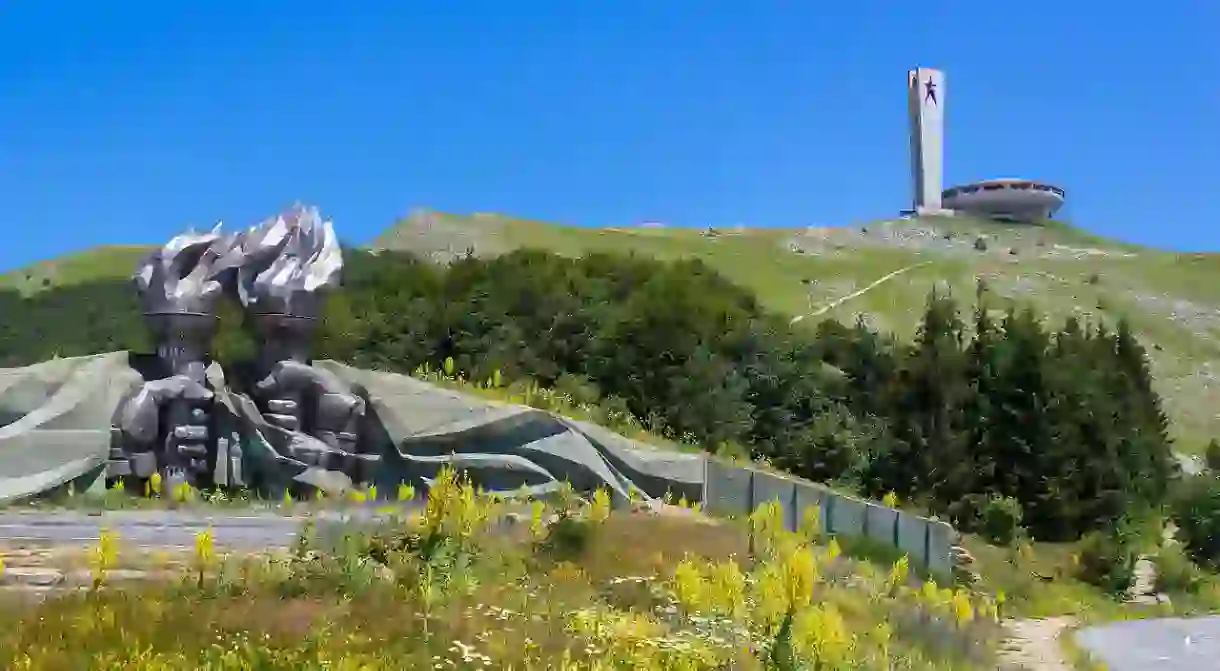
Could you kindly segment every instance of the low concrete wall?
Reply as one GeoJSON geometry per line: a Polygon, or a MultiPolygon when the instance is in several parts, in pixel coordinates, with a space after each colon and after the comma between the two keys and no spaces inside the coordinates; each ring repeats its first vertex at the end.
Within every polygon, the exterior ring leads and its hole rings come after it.
{"type": "Polygon", "coordinates": [[[950,525],[835,492],[819,484],[736,465],[709,457],[706,462],[702,504],[711,513],[724,516],[745,516],[764,503],[779,501],[784,511],[785,524],[789,530],[797,531],[807,508],[819,505],[821,526],[828,533],[849,537],[863,536],[894,547],[909,556],[911,562],[938,576],[949,577],[952,567],[950,551],[953,533],[950,525]]]}

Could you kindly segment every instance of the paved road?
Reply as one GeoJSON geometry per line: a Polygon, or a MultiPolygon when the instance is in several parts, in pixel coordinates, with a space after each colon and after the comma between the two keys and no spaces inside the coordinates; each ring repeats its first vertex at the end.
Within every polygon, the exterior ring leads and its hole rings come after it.
{"type": "MultiPolygon", "coordinates": [[[[160,510],[110,511],[98,514],[73,511],[22,511],[18,512],[0,511],[0,543],[44,546],[85,545],[97,540],[103,528],[116,532],[125,546],[172,547],[188,547],[193,545],[196,534],[212,525],[215,543],[220,546],[249,551],[290,547],[298,536],[307,518],[269,513],[207,513],[160,510]]],[[[343,524],[362,519],[367,520],[375,516],[371,510],[342,513],[332,512],[319,513],[314,516],[320,529],[331,524],[343,524]]]]}
{"type": "Polygon", "coordinates": [[[1085,629],[1078,633],[1077,641],[1099,661],[1107,665],[1110,671],[1208,671],[1220,669],[1220,616],[1160,619],[1122,622],[1085,629]]]}

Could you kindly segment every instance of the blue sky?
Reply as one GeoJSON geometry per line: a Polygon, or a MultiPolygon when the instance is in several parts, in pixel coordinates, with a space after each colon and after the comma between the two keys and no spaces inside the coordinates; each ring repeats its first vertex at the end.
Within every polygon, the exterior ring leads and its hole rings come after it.
{"type": "Polygon", "coordinates": [[[657,220],[677,225],[835,226],[892,215],[909,201],[904,89],[906,70],[918,64],[947,71],[946,182],[1015,175],[1046,180],[1068,189],[1070,218],[1101,234],[1178,249],[1220,250],[1220,228],[1213,224],[1220,164],[1220,50],[1209,44],[1220,26],[1220,4],[1204,0],[1176,0],[1157,4],[1029,1],[1017,3],[620,0],[479,2],[265,2],[260,0],[162,3],[10,0],[0,5],[0,257],[0,270],[97,244],[160,242],[190,224],[248,226],[297,199],[319,204],[349,241],[364,243],[415,206],[462,212],[491,211],[594,227],[657,220]]]}

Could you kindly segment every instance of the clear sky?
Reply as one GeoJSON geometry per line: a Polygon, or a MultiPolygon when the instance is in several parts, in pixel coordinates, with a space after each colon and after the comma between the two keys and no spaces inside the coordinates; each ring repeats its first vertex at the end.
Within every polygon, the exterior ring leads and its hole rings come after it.
{"type": "Polygon", "coordinates": [[[595,227],[655,220],[677,225],[835,226],[891,216],[909,203],[904,73],[915,65],[946,71],[946,183],[1011,175],[1046,180],[1067,188],[1067,217],[1101,234],[1178,249],[1220,250],[1220,230],[1213,215],[1220,192],[1220,4],[1210,0],[1117,3],[1092,0],[1001,2],[627,0],[326,2],[316,1],[113,2],[9,0],[0,4],[0,270],[97,244],[161,242],[190,224],[248,226],[297,199],[320,205],[349,242],[366,243],[403,213],[420,206],[459,212],[495,212],[595,227]]]}

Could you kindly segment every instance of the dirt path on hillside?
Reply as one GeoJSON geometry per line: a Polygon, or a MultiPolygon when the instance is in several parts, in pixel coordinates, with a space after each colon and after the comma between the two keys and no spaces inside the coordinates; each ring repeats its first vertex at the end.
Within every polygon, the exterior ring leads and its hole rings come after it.
{"type": "MultiPolygon", "coordinates": [[[[1003,669],[1019,669],[1023,671],[1069,671],[1073,668],[1064,657],[1061,636],[1078,623],[1073,617],[1066,616],[1046,619],[1008,620],[1004,622],[1005,640],[1001,647],[1000,660],[1003,669]]],[[[1156,565],[1150,555],[1141,555],[1136,563],[1132,584],[1127,596],[1128,603],[1156,604],[1162,598],[1155,593],[1157,575],[1156,565]]],[[[1163,544],[1173,543],[1176,529],[1170,523],[1163,531],[1163,544]]]]}
{"type": "Polygon", "coordinates": [[[887,274],[864,287],[830,302],[805,315],[799,315],[793,318],[790,323],[795,324],[806,318],[818,317],[848,301],[852,300],[861,296],[889,281],[907,272],[930,264],[931,260],[907,266],[887,274]]]}
{"type": "Polygon", "coordinates": [[[1000,668],[1006,671],[1072,671],[1072,666],[1065,658],[1059,637],[1076,624],[1075,618],[1065,616],[1045,619],[1008,620],[1003,623],[1005,639],[1001,646],[999,657],[1000,668]]]}

